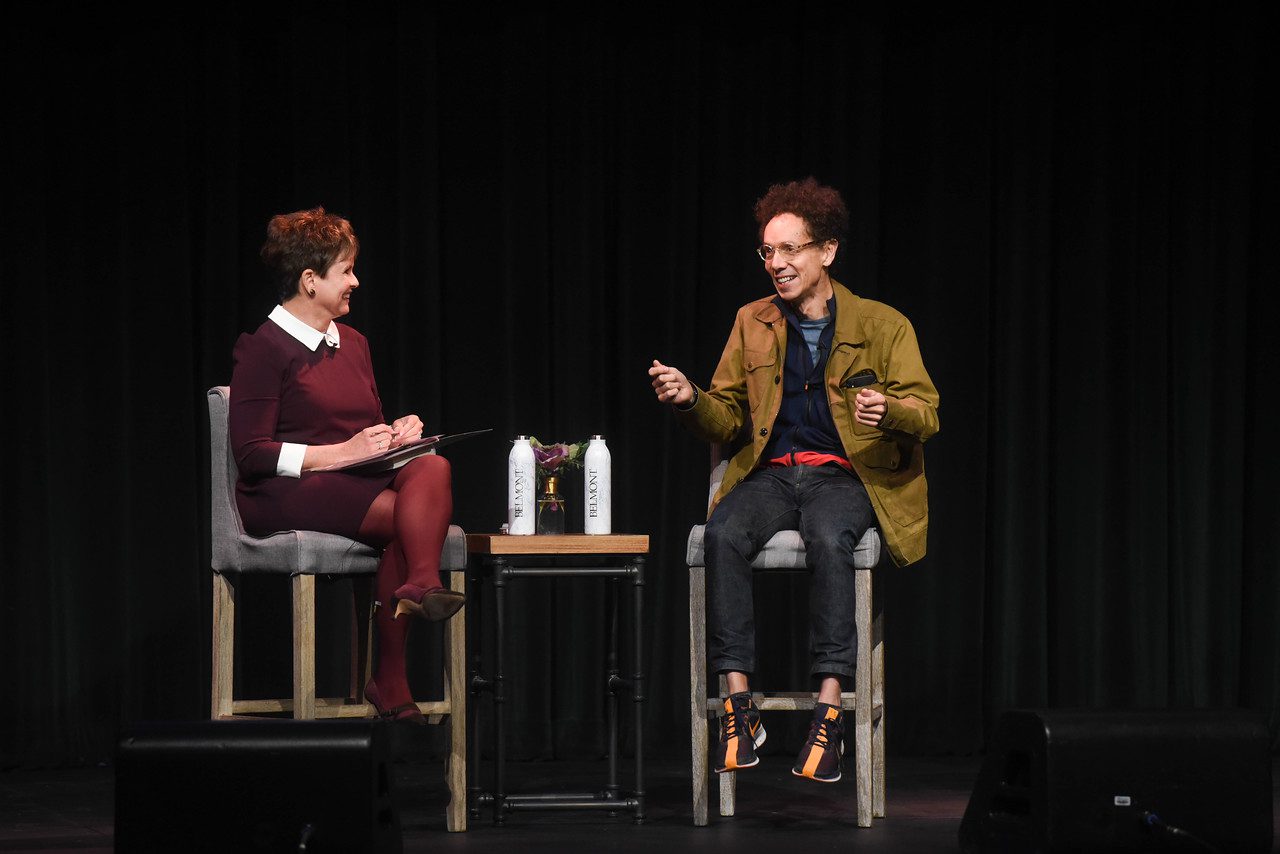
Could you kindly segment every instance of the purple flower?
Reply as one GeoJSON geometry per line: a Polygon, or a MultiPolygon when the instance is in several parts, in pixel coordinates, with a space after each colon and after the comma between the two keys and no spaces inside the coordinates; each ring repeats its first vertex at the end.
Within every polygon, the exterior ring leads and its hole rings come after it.
{"type": "Polygon", "coordinates": [[[544,475],[548,476],[558,474],[562,469],[580,467],[588,442],[544,444],[535,438],[531,437],[535,460],[538,466],[540,484],[544,475]]]}
{"type": "Polygon", "coordinates": [[[567,444],[558,443],[553,445],[534,447],[534,455],[538,465],[547,470],[554,471],[570,456],[571,450],[567,444]]]}

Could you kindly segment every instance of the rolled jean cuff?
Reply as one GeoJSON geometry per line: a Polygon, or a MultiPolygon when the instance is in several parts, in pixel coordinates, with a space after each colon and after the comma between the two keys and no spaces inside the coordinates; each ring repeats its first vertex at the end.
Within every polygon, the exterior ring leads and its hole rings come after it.
{"type": "Polygon", "coordinates": [[[729,672],[741,672],[750,676],[754,674],[754,664],[728,659],[715,659],[711,660],[712,672],[718,675],[723,675],[729,672]]]}
{"type": "Polygon", "coordinates": [[[847,665],[843,663],[830,661],[818,661],[811,667],[810,676],[815,677],[830,675],[837,676],[851,680],[855,678],[855,667],[847,665]]]}

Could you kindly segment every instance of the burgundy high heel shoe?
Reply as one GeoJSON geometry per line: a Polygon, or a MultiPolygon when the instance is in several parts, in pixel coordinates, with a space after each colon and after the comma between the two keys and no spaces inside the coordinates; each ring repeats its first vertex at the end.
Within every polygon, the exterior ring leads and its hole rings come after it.
{"type": "Polygon", "coordinates": [[[415,703],[411,702],[401,704],[389,709],[384,709],[379,690],[375,682],[371,679],[366,685],[364,691],[365,698],[374,706],[378,718],[387,719],[397,722],[419,725],[426,725],[427,721],[415,703]]]}
{"type": "Polygon", "coordinates": [[[430,621],[442,621],[454,615],[465,603],[465,597],[462,593],[438,586],[427,589],[411,584],[404,584],[395,591],[397,602],[394,617],[398,619],[402,614],[411,614],[430,621]]]}

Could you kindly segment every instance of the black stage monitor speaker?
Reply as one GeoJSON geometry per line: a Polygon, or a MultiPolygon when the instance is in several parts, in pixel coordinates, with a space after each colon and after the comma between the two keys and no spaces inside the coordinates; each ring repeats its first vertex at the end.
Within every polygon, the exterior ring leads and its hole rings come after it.
{"type": "Polygon", "coordinates": [[[366,852],[373,854],[399,854],[403,848],[388,759],[386,724],[373,721],[262,720],[138,723],[125,728],[118,745],[115,781],[115,851],[122,852],[366,852]]]}
{"type": "Polygon", "coordinates": [[[979,852],[1138,852],[1143,851],[1270,852],[1273,833],[1270,737],[1263,715],[1242,711],[1172,710],[1142,711],[1012,710],[1001,716],[958,833],[964,854],[979,852]]]}

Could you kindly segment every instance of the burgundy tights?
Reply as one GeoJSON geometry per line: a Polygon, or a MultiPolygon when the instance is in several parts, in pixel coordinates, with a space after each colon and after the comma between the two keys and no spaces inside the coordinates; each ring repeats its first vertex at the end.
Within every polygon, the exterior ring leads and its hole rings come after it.
{"type": "Polygon", "coordinates": [[[376,578],[374,619],[378,653],[373,676],[385,707],[390,708],[411,701],[405,666],[405,649],[411,618],[394,619],[396,590],[407,583],[426,590],[440,585],[440,558],[452,513],[451,470],[447,459],[430,454],[416,458],[401,469],[390,486],[376,497],[361,524],[358,538],[373,545],[384,547],[376,578]]]}

